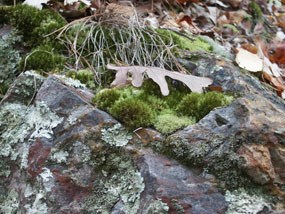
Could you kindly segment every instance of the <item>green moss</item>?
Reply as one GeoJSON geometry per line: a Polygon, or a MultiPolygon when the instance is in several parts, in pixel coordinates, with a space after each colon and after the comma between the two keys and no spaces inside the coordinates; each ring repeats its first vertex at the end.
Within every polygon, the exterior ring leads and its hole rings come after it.
{"type": "Polygon", "coordinates": [[[181,34],[181,35],[173,31],[161,29],[157,30],[157,32],[161,35],[167,35],[167,37],[162,37],[164,38],[166,43],[172,43],[177,46],[178,49],[192,51],[202,51],[211,52],[213,48],[212,47],[211,45],[202,38],[198,36],[197,37],[193,37],[189,35],[185,36],[181,34]]]}
{"type": "Polygon", "coordinates": [[[85,84],[88,88],[93,89],[95,89],[94,77],[94,73],[92,71],[88,70],[81,70],[77,71],[71,71],[67,72],[66,76],[71,77],[71,78],[79,80],[81,83],[85,84]]]}
{"type": "Polygon", "coordinates": [[[96,104],[97,107],[101,109],[109,112],[111,107],[113,106],[115,102],[119,99],[121,95],[118,90],[114,89],[104,89],[97,93],[92,100],[92,102],[96,104]]]}
{"type": "Polygon", "coordinates": [[[202,118],[212,110],[217,107],[221,107],[226,105],[233,101],[233,97],[231,96],[226,95],[222,93],[213,92],[209,92],[205,94],[203,94],[203,98],[201,104],[200,103],[199,115],[197,119],[201,119],[202,118]]]}
{"type": "Polygon", "coordinates": [[[0,6],[0,25],[4,24],[8,24],[9,22],[10,17],[12,12],[12,7],[4,6],[0,6]]]}
{"type": "Polygon", "coordinates": [[[183,128],[187,126],[195,123],[195,119],[186,117],[184,116],[179,116],[175,115],[175,112],[167,111],[165,111],[158,116],[157,116],[156,120],[154,123],[155,128],[163,134],[168,134],[172,133],[177,130],[183,128]]]}
{"type": "Polygon", "coordinates": [[[57,53],[51,45],[42,45],[32,50],[30,54],[24,58],[23,59],[21,63],[21,70],[38,70],[43,71],[41,70],[48,71],[54,71],[63,69],[65,61],[65,57],[61,54],[57,53]]]}
{"type": "Polygon", "coordinates": [[[251,2],[248,7],[250,8],[248,9],[250,9],[253,20],[253,21],[255,24],[263,20],[263,13],[259,5],[255,2],[251,2]]]}
{"type": "Polygon", "coordinates": [[[110,113],[116,118],[122,122],[127,128],[132,129],[138,128],[141,127],[146,127],[151,125],[154,117],[154,111],[144,102],[140,100],[131,97],[123,100],[121,100],[115,103],[110,109],[110,113]]]}
{"type": "Polygon", "coordinates": [[[199,114],[201,103],[201,101],[203,97],[203,95],[198,93],[192,93],[185,96],[178,105],[177,108],[177,112],[182,115],[184,115],[191,116],[196,118],[200,118],[200,112],[199,114]]]}
{"type": "Polygon", "coordinates": [[[217,107],[224,106],[230,103],[233,99],[231,96],[228,96],[221,93],[213,92],[209,92],[205,94],[193,93],[192,93],[184,97],[177,107],[177,112],[183,115],[190,116],[195,118],[198,120],[200,120],[212,110],[217,107]]]}
{"type": "Polygon", "coordinates": [[[66,24],[66,21],[58,14],[52,11],[48,10],[40,10],[34,7],[26,5],[21,5],[20,4],[6,11],[9,13],[9,23],[15,27],[19,31],[21,35],[23,35],[24,40],[28,46],[34,47],[40,44],[49,43],[54,43],[55,39],[55,35],[48,37],[46,35],[58,29],[66,24]]]}

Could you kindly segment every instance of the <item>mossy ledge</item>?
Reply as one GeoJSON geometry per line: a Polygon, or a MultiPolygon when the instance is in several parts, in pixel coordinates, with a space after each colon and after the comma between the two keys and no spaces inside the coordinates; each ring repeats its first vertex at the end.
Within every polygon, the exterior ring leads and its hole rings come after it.
{"type": "Polygon", "coordinates": [[[99,108],[109,113],[121,122],[130,130],[142,127],[151,127],[155,128],[162,133],[167,135],[172,133],[177,130],[193,124],[198,121],[215,108],[227,105],[233,100],[233,97],[220,93],[215,92],[203,93],[189,93],[185,86],[177,86],[176,91],[174,86],[169,86],[172,90],[169,96],[164,97],[160,94],[159,89],[154,83],[150,81],[146,81],[146,85],[139,89],[133,87],[129,87],[121,89],[104,89],[97,93],[93,99],[93,103],[99,108]]]}

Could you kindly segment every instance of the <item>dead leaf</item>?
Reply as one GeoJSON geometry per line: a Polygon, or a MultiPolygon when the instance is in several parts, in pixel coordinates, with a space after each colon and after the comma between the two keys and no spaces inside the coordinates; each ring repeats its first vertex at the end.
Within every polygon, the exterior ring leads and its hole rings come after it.
{"type": "Polygon", "coordinates": [[[155,82],[159,85],[162,94],[166,97],[169,93],[169,89],[165,77],[169,77],[176,80],[183,82],[191,91],[201,93],[203,92],[203,88],[213,83],[212,79],[205,77],[201,77],[174,72],[159,68],[154,67],[132,66],[115,66],[108,63],[107,68],[112,70],[116,70],[117,72],[115,79],[111,85],[114,87],[119,86],[126,85],[129,72],[132,77],[132,85],[136,87],[140,87],[143,82],[144,73],[155,82]]]}
{"type": "Polygon", "coordinates": [[[285,85],[284,85],[281,77],[274,77],[269,74],[265,72],[262,73],[262,78],[274,87],[278,95],[279,96],[283,98],[284,100],[285,96],[283,95],[285,95],[284,90],[285,92],[285,85]]]}
{"type": "Polygon", "coordinates": [[[258,49],[255,45],[248,43],[244,43],[246,44],[242,44],[241,47],[242,48],[254,54],[257,54],[258,53],[258,49]]]}
{"type": "Polygon", "coordinates": [[[242,48],[237,48],[238,53],[236,54],[236,58],[235,60],[239,67],[240,67],[252,72],[257,72],[262,71],[263,67],[263,62],[259,57],[257,54],[254,54],[242,48]]]}

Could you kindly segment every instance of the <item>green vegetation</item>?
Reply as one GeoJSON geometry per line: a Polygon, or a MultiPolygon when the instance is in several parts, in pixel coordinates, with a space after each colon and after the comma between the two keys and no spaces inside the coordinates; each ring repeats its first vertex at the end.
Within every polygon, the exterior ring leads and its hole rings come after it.
{"type": "Polygon", "coordinates": [[[169,44],[173,44],[177,47],[175,48],[181,50],[196,51],[200,51],[211,52],[213,49],[213,47],[206,41],[202,38],[200,37],[195,37],[188,35],[187,36],[182,34],[181,35],[173,31],[163,29],[159,29],[158,31],[157,29],[158,34],[161,35],[166,44],[171,43],[169,44]]]}
{"type": "Polygon", "coordinates": [[[110,109],[110,113],[116,118],[120,120],[123,124],[125,126],[130,129],[134,129],[140,127],[146,127],[151,125],[153,120],[154,116],[153,112],[149,105],[142,101],[137,99],[134,99],[130,97],[120,101],[116,102],[115,103],[110,109]]]}
{"type": "Polygon", "coordinates": [[[114,89],[106,89],[102,90],[94,97],[92,101],[95,103],[96,103],[97,107],[101,109],[109,112],[113,104],[119,99],[121,95],[118,90],[114,89]]]}
{"type": "Polygon", "coordinates": [[[56,30],[64,26],[66,22],[60,15],[52,11],[48,10],[40,10],[34,7],[20,4],[12,7],[2,10],[6,12],[1,16],[9,17],[8,23],[15,27],[22,36],[26,46],[33,47],[40,45],[48,44],[52,44],[54,47],[58,45],[58,41],[55,42],[55,35],[51,36],[45,36],[51,33],[56,30]]]}
{"type": "Polygon", "coordinates": [[[185,96],[182,100],[177,107],[176,111],[183,115],[193,117],[199,120],[201,119],[210,112],[213,108],[221,106],[224,106],[230,103],[233,99],[231,96],[227,96],[221,93],[213,92],[209,92],[205,94],[192,93],[185,96]]]}
{"type": "Polygon", "coordinates": [[[157,117],[155,123],[154,121],[154,126],[157,130],[163,134],[170,134],[175,131],[179,129],[183,128],[187,126],[195,123],[195,119],[184,116],[178,116],[172,111],[167,110],[158,115],[157,117]]]}
{"type": "Polygon", "coordinates": [[[260,22],[258,21],[262,21],[263,17],[263,13],[259,5],[255,2],[251,2],[249,5],[249,7],[251,10],[252,17],[255,23],[260,22]]]}
{"type": "Polygon", "coordinates": [[[21,70],[38,70],[53,71],[53,72],[57,69],[61,70],[64,67],[65,59],[61,54],[57,53],[51,45],[41,45],[43,46],[39,46],[31,51],[31,53],[24,58],[21,63],[21,70]]]}
{"type": "Polygon", "coordinates": [[[229,104],[233,98],[222,93],[210,92],[205,94],[189,93],[185,86],[179,85],[178,84],[176,89],[173,84],[170,88],[172,89],[170,95],[165,97],[160,94],[159,87],[154,83],[148,80],[144,86],[139,89],[131,87],[120,89],[104,89],[95,95],[93,101],[97,107],[108,112],[113,116],[124,124],[128,129],[133,130],[140,127],[153,127],[164,134],[168,134],[192,124],[199,120],[209,113],[213,108],[229,104]]]}
{"type": "MultiPolygon", "coordinates": [[[[1,60],[1,64],[7,72],[3,72],[6,76],[11,75],[15,78],[20,71],[34,69],[32,70],[48,71],[56,72],[63,69],[66,59],[63,55],[64,51],[62,44],[55,38],[57,34],[50,34],[54,31],[64,26],[67,22],[58,14],[49,10],[42,10],[26,5],[19,4],[15,6],[0,6],[0,26],[4,24],[12,26],[14,33],[9,36],[10,40],[0,44],[0,52],[1,60]],[[20,37],[22,41],[18,41],[20,37]]],[[[0,94],[4,93],[7,89],[7,85],[0,85],[0,94]]],[[[8,80],[8,77],[3,77],[1,81],[8,80]]]]}
{"type": "Polygon", "coordinates": [[[85,84],[88,88],[93,89],[97,88],[96,87],[94,81],[94,73],[92,71],[88,70],[80,70],[78,71],[68,71],[66,74],[66,76],[71,77],[71,78],[79,80],[81,83],[85,84]]]}

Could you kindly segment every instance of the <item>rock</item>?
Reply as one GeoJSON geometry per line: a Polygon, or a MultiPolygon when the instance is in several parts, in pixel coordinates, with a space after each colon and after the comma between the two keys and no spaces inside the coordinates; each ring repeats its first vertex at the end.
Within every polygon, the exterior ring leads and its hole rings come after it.
{"type": "Polygon", "coordinates": [[[189,169],[175,161],[148,151],[144,151],[144,154],[138,158],[137,163],[142,176],[143,176],[145,183],[145,189],[142,195],[142,200],[141,209],[145,208],[148,212],[145,213],[153,213],[154,206],[155,207],[160,209],[155,212],[160,213],[225,213],[227,206],[224,196],[220,193],[217,190],[209,180],[202,177],[200,171],[196,169],[189,169]]]}
{"type": "Polygon", "coordinates": [[[228,206],[224,196],[217,189],[212,179],[203,177],[200,171],[195,169],[188,169],[176,161],[155,153],[144,147],[164,140],[160,134],[152,130],[147,130],[138,134],[143,138],[130,141],[136,137],[126,131],[123,126],[106,113],[96,108],[89,103],[90,95],[88,91],[80,90],[72,87],[53,76],[45,78],[29,73],[23,73],[13,84],[0,106],[0,213],[115,213],[174,213],[178,212],[207,213],[211,211],[224,212],[228,206]],[[34,78],[38,84],[34,88],[34,78]],[[145,144],[138,145],[141,139],[145,144]]]}
{"type": "Polygon", "coordinates": [[[20,103],[26,105],[31,104],[36,95],[37,92],[41,86],[45,79],[44,77],[39,75],[32,71],[25,71],[27,72],[21,74],[12,84],[10,88],[2,100],[1,103],[7,102],[16,103],[20,103]]]}
{"type": "MultiPolygon", "coordinates": [[[[284,172],[284,167],[285,132],[284,128],[285,122],[285,102],[273,92],[269,90],[255,78],[249,75],[240,73],[235,67],[228,63],[224,66],[217,66],[217,59],[205,57],[201,57],[195,68],[194,73],[198,75],[208,76],[214,79],[214,84],[220,85],[225,92],[234,93],[240,97],[227,107],[214,109],[205,117],[196,124],[175,133],[167,138],[165,143],[161,144],[165,153],[191,167],[195,166],[215,175],[219,181],[220,187],[227,189],[249,188],[256,185],[270,192],[281,200],[284,200],[285,194],[284,190],[285,185],[284,172]]],[[[270,207],[274,209],[278,207],[274,205],[270,207]]]]}
{"type": "Polygon", "coordinates": [[[193,165],[205,168],[218,177],[224,184],[228,188],[236,188],[250,185],[251,181],[260,185],[267,185],[273,187],[279,191],[279,196],[283,196],[284,177],[284,169],[280,169],[280,164],[284,163],[285,158],[284,153],[284,145],[285,133],[282,128],[285,124],[285,113],[266,99],[257,95],[250,95],[238,99],[227,107],[214,110],[210,113],[198,123],[172,135],[166,141],[165,148],[166,152],[179,159],[191,167],[193,165]]]}

